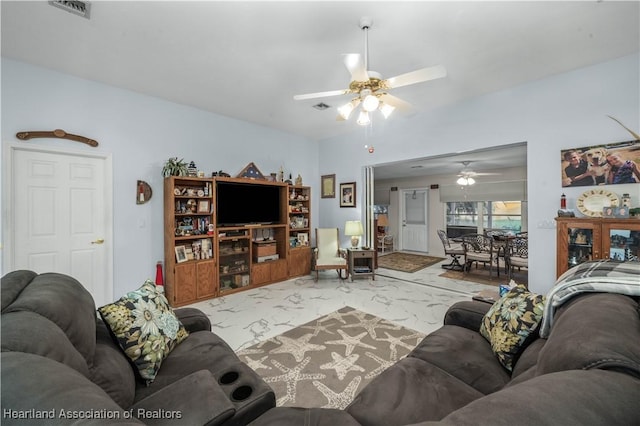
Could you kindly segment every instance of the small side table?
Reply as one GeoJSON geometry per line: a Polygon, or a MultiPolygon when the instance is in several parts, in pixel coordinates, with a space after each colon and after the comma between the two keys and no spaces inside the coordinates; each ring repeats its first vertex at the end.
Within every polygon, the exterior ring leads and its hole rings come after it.
{"type": "Polygon", "coordinates": [[[492,304],[496,302],[500,298],[498,290],[484,290],[479,292],[472,297],[472,300],[479,301],[492,304]]]}
{"type": "Polygon", "coordinates": [[[349,248],[347,251],[347,257],[350,279],[353,283],[354,277],[371,277],[375,281],[375,273],[374,262],[376,251],[372,249],[363,249],[361,248],[357,249],[349,248]]]}

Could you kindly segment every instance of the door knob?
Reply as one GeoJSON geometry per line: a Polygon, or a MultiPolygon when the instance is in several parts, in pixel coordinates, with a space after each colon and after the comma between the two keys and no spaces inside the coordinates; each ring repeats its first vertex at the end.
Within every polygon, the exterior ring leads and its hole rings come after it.
{"type": "Polygon", "coordinates": [[[91,242],[91,244],[102,244],[104,243],[104,239],[100,238],[99,239],[95,239],[97,240],[91,242]]]}

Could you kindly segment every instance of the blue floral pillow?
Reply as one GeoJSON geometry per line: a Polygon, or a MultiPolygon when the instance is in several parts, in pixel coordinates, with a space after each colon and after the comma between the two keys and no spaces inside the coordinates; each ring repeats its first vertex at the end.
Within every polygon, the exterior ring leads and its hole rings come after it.
{"type": "Polygon", "coordinates": [[[524,285],[516,285],[497,301],[490,309],[484,317],[479,332],[490,342],[492,349],[500,362],[507,370],[511,371],[517,358],[528,342],[528,337],[536,331],[541,321],[545,303],[545,297],[528,291],[524,285]]]}
{"type": "Polygon", "coordinates": [[[173,311],[164,295],[158,291],[155,284],[148,279],[140,288],[127,294],[114,303],[98,308],[98,312],[113,334],[122,350],[135,366],[143,380],[148,385],[155,379],[162,362],[177,345],[187,337],[188,333],[173,311]]]}

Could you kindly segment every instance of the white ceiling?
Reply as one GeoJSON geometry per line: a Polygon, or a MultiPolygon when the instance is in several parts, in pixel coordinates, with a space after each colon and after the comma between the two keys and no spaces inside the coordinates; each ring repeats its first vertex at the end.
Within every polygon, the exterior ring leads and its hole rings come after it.
{"type": "MultiPolygon", "coordinates": [[[[363,15],[374,18],[369,35],[369,68],[382,74],[385,78],[441,63],[449,71],[446,78],[395,89],[390,93],[412,104],[418,113],[484,94],[640,51],[640,3],[600,1],[536,2],[338,1],[233,2],[204,1],[194,2],[164,1],[92,1],[89,20],[53,7],[44,1],[15,2],[1,1],[2,56],[11,58],[220,114],[318,140],[358,130],[354,121],[335,122],[336,108],[350,99],[346,96],[295,102],[292,95],[347,88],[350,78],[342,62],[342,53],[364,53],[364,34],[357,24],[363,15]],[[333,107],[321,112],[311,106],[321,101],[333,107]]],[[[395,114],[389,119],[403,119],[395,114]]]]}

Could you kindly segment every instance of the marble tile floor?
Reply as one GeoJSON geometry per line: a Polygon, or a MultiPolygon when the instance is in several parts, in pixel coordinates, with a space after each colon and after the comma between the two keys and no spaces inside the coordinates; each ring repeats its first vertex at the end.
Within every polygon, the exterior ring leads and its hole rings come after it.
{"type": "Polygon", "coordinates": [[[319,282],[315,283],[313,274],[189,305],[205,312],[212,322],[212,331],[221,337],[236,351],[282,333],[321,316],[347,306],[378,316],[426,334],[438,329],[442,324],[444,314],[450,305],[460,300],[468,300],[479,291],[496,287],[439,277],[442,272],[441,263],[448,263],[445,261],[414,273],[406,273],[380,268],[376,272],[375,280],[361,278],[353,281],[338,279],[336,271],[321,271],[319,282]]]}

